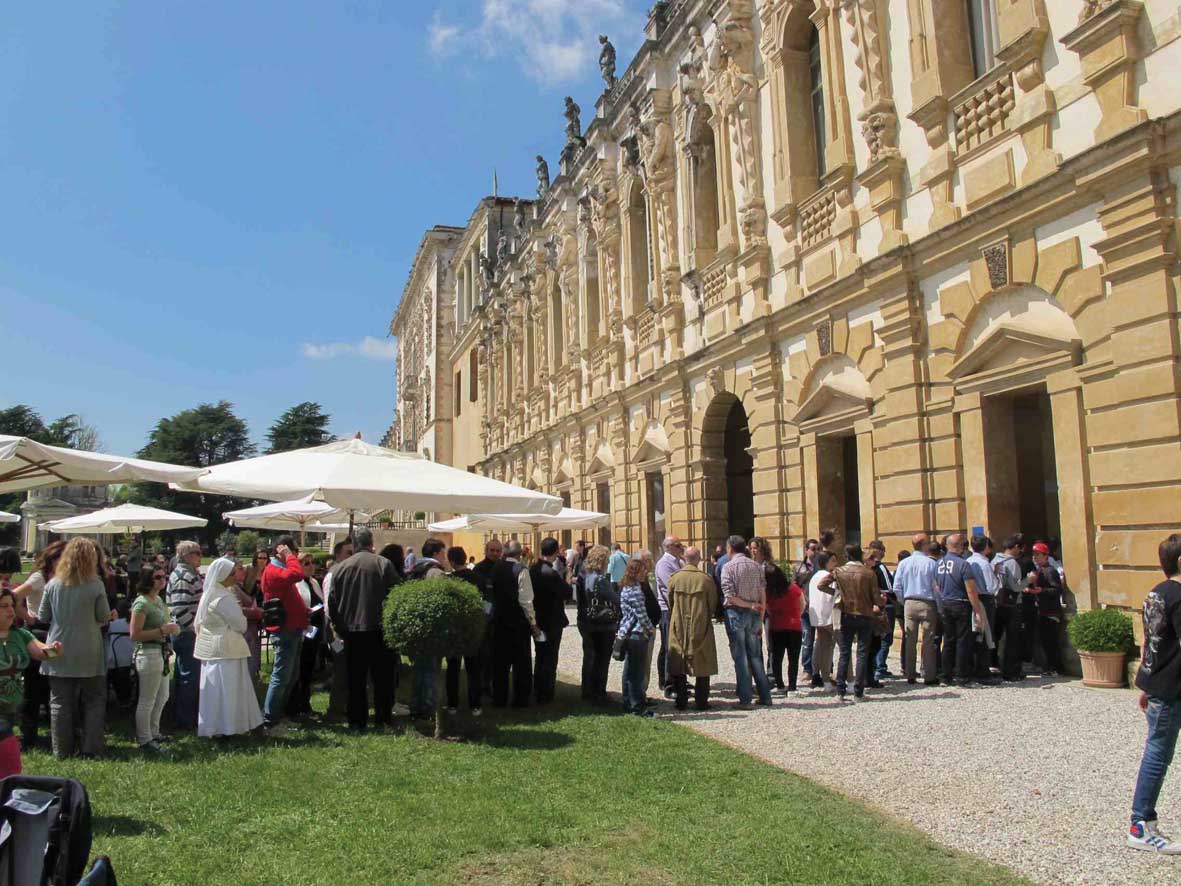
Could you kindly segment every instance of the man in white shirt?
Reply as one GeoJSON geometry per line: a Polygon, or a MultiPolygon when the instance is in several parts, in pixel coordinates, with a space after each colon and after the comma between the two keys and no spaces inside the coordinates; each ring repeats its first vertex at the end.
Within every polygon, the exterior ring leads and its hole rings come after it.
{"type": "Polygon", "coordinates": [[[813,554],[812,563],[814,570],[809,580],[808,597],[809,618],[814,632],[814,643],[812,659],[813,671],[811,686],[818,689],[823,688],[825,680],[833,684],[833,654],[835,646],[833,619],[834,599],[832,586],[820,587],[821,583],[830,576],[829,566],[833,555],[821,549],[813,554]]]}

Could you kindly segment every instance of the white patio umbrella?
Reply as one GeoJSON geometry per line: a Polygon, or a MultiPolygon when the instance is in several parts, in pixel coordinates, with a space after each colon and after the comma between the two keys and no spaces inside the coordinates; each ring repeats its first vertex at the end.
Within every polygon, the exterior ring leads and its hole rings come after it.
{"type": "Polygon", "coordinates": [[[207,472],[193,479],[172,483],[174,489],[280,501],[307,497],[350,512],[353,517],[358,510],[375,511],[386,509],[481,513],[517,512],[535,514],[557,514],[562,508],[561,499],[430,461],[416,454],[391,450],[353,438],[310,448],[267,455],[211,467],[207,472]]]}
{"type": "Polygon", "coordinates": [[[172,482],[192,481],[205,470],[134,458],[49,446],[24,437],[0,435],[0,492],[12,492],[48,486],[83,485],[100,485],[141,481],[172,482]]]}
{"type": "Polygon", "coordinates": [[[20,522],[22,518],[20,515],[2,511],[0,511],[0,523],[7,523],[20,522]]]}
{"type": "MultiPolygon", "coordinates": [[[[302,544],[307,531],[335,532],[342,528],[341,521],[349,520],[349,512],[320,501],[305,498],[291,501],[274,502],[259,506],[226,512],[221,516],[237,528],[252,528],[279,531],[300,531],[302,544]]],[[[355,518],[364,521],[371,519],[369,513],[355,512],[355,518]]],[[[342,527],[347,528],[347,521],[342,527]]]]}
{"type": "Polygon", "coordinates": [[[428,528],[435,532],[452,532],[469,530],[488,531],[553,531],[595,528],[610,525],[610,514],[569,508],[563,508],[557,515],[508,514],[472,514],[430,524],[428,528]]]}
{"type": "Polygon", "coordinates": [[[203,527],[208,523],[206,519],[130,503],[55,521],[39,524],[39,528],[62,534],[84,534],[141,533],[147,531],[203,527]]]}

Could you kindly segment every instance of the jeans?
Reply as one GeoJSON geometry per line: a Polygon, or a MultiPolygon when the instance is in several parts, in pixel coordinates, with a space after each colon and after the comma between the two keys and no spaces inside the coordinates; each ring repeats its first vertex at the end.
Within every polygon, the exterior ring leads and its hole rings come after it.
{"type": "Polygon", "coordinates": [[[439,666],[438,660],[427,658],[414,658],[412,662],[414,679],[410,710],[412,715],[432,714],[436,711],[437,697],[436,677],[439,666]]]}
{"type": "Polygon", "coordinates": [[[270,681],[264,702],[264,725],[270,727],[278,723],[283,717],[291,690],[294,685],[300,664],[300,656],[304,634],[303,630],[281,630],[272,634],[274,658],[270,681]]]}
{"type": "Polygon", "coordinates": [[[1181,724],[1181,699],[1171,701],[1149,696],[1146,712],[1148,734],[1135,787],[1131,818],[1132,825],[1142,821],[1157,821],[1156,803],[1168,769],[1173,757],[1181,724]]]}
{"type": "Polygon", "coordinates": [[[1009,680],[1019,679],[1023,675],[1022,661],[1024,641],[1021,609],[1019,605],[1002,605],[997,608],[996,631],[994,637],[1000,649],[1000,665],[1003,678],[1009,680]]]}
{"type": "Polygon", "coordinates": [[[559,627],[551,630],[545,630],[546,642],[535,641],[534,681],[535,698],[538,704],[546,704],[553,700],[556,686],[556,674],[563,630],[559,627]]]}
{"type": "Polygon", "coordinates": [[[321,636],[319,635],[314,639],[305,638],[301,648],[297,677],[290,692],[286,712],[289,717],[297,717],[312,713],[310,702],[317,665],[322,647],[321,636]]]}
{"type": "Polygon", "coordinates": [[[660,642],[657,658],[658,687],[662,690],[668,688],[671,684],[668,678],[667,667],[667,659],[669,635],[669,627],[670,611],[666,609],[661,611],[660,621],[658,626],[659,630],[660,642]]]}
{"type": "Polygon", "coordinates": [[[164,676],[164,660],[159,645],[150,645],[135,654],[135,662],[138,678],[138,699],[135,716],[136,741],[140,746],[161,737],[160,724],[162,711],[169,697],[170,681],[164,676]]]}
{"type": "Polygon", "coordinates": [[[760,703],[771,704],[771,687],[764,666],[762,651],[761,633],[762,629],[761,617],[752,609],[726,608],[724,612],[730,636],[730,650],[735,666],[737,690],[740,703],[749,704],[752,700],[752,684],[751,673],[753,672],[760,703]]]}
{"type": "Polygon", "coordinates": [[[90,755],[100,754],[104,750],[107,695],[107,680],[105,675],[90,677],[49,677],[52,746],[55,757],[60,758],[72,755],[75,749],[77,731],[81,731],[81,752],[90,755]]]}
{"type": "Polygon", "coordinates": [[[802,635],[801,661],[803,670],[806,675],[812,676],[813,649],[815,633],[810,621],[809,613],[806,607],[801,615],[802,635]]]}
{"type": "Polygon", "coordinates": [[[787,684],[788,689],[794,691],[797,687],[797,683],[799,660],[802,641],[802,632],[798,631],[787,630],[785,631],[772,631],[770,635],[772,654],[772,671],[776,687],[782,689],[784,685],[782,665],[785,651],[788,656],[789,668],[787,684]]]}
{"type": "Polygon", "coordinates": [[[199,687],[201,664],[193,655],[196,636],[191,628],[174,636],[171,642],[175,654],[173,662],[173,686],[171,691],[174,723],[177,729],[195,729],[197,725],[197,715],[199,704],[199,687]]]}
{"type": "Polygon", "coordinates": [[[581,693],[583,699],[598,702],[606,700],[608,677],[614,637],[614,632],[580,629],[582,633],[582,648],[583,652],[581,693]]]}
{"type": "Polygon", "coordinates": [[[856,695],[862,695],[866,684],[869,665],[869,650],[872,639],[874,618],[867,616],[843,614],[841,620],[836,685],[839,694],[844,695],[847,690],[847,677],[854,639],[857,645],[854,690],[856,695]]]}
{"type": "Polygon", "coordinates": [[[950,681],[956,678],[967,681],[973,679],[974,669],[974,637],[971,629],[972,607],[967,601],[944,601],[941,611],[943,634],[943,646],[942,661],[945,680],[950,681]]]}
{"type": "Polygon", "coordinates": [[[1059,638],[1060,628],[1060,619],[1055,617],[1038,616],[1038,628],[1046,670],[1058,673],[1062,673],[1062,664],[1059,638]]]}
{"type": "Polygon", "coordinates": [[[351,631],[341,634],[344,641],[343,661],[347,685],[347,700],[346,709],[348,724],[355,729],[365,729],[368,722],[368,680],[372,677],[374,692],[374,720],[379,725],[389,724],[392,719],[397,673],[400,663],[399,657],[387,647],[381,630],[367,631],[351,631]]]}
{"type": "Polygon", "coordinates": [[[650,639],[645,636],[630,635],[624,642],[625,656],[622,680],[623,704],[625,713],[640,714],[646,710],[646,697],[643,683],[644,671],[648,668],[650,639]]]}
{"type": "Polygon", "coordinates": [[[459,695],[459,675],[461,663],[467,674],[467,697],[469,709],[475,710],[481,708],[482,672],[479,654],[474,656],[450,657],[446,658],[446,702],[448,708],[457,708],[459,695]]]}
{"type": "Polygon", "coordinates": [[[894,639],[895,607],[892,603],[885,607],[887,626],[885,633],[880,637],[880,642],[875,661],[875,677],[880,678],[886,676],[888,669],[887,658],[894,639]]]}

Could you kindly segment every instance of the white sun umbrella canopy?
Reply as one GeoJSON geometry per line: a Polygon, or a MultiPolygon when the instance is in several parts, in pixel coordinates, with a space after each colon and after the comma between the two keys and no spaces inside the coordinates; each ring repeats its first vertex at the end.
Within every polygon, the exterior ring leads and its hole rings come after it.
{"type": "Polygon", "coordinates": [[[176,489],[278,501],[307,498],[351,512],[391,509],[461,513],[502,513],[557,514],[563,506],[559,498],[498,481],[425,459],[417,454],[391,450],[353,438],[310,448],[272,454],[211,467],[197,478],[172,484],[176,489]]]}
{"type": "MultiPolygon", "coordinates": [[[[251,528],[278,531],[316,531],[329,532],[336,531],[343,523],[346,527],[349,516],[348,510],[335,507],[324,502],[306,499],[274,502],[258,506],[223,513],[223,518],[236,528],[251,528]]],[[[367,521],[371,516],[363,512],[353,512],[354,520],[367,521]]]]}
{"type": "Polygon", "coordinates": [[[204,527],[208,523],[205,519],[135,504],[128,503],[114,507],[72,517],[40,524],[39,528],[59,534],[94,534],[137,533],[175,529],[204,527]]]}
{"type": "Polygon", "coordinates": [[[20,515],[10,513],[4,511],[0,511],[0,523],[7,523],[20,522],[22,518],[20,515]]]}
{"type": "Polygon", "coordinates": [[[610,514],[569,508],[563,508],[557,515],[507,514],[472,514],[430,524],[429,529],[435,532],[454,532],[467,530],[516,532],[527,531],[552,531],[599,528],[610,524],[610,514]]]}
{"type": "Polygon", "coordinates": [[[134,458],[45,445],[24,437],[0,435],[0,493],[50,486],[83,485],[100,485],[146,481],[176,483],[192,481],[205,470],[134,458]]]}

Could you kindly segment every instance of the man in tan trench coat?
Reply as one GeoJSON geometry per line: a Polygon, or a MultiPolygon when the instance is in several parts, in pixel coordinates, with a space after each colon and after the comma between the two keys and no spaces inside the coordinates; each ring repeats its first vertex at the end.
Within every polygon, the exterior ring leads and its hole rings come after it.
{"type": "Polygon", "coordinates": [[[714,580],[700,568],[701,553],[698,548],[690,547],[685,552],[685,566],[668,581],[668,595],[670,606],[670,637],[667,663],[668,671],[674,685],[677,710],[685,710],[688,700],[688,675],[696,677],[695,696],[695,707],[700,710],[708,709],[709,678],[718,671],[712,616],[717,607],[719,592],[714,580]]]}

